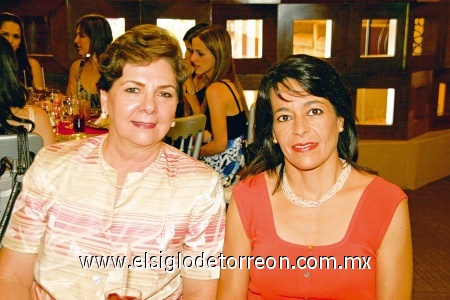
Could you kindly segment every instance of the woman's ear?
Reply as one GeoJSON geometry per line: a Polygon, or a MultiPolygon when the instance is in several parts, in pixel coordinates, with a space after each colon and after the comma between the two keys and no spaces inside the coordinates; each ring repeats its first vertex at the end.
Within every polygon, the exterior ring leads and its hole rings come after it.
{"type": "Polygon", "coordinates": [[[100,90],[100,96],[101,108],[101,112],[104,113],[108,114],[108,110],[107,103],[108,93],[104,90],[100,90]]]}
{"type": "Polygon", "coordinates": [[[338,130],[339,132],[343,132],[344,131],[345,119],[342,117],[338,117],[338,130]]]}

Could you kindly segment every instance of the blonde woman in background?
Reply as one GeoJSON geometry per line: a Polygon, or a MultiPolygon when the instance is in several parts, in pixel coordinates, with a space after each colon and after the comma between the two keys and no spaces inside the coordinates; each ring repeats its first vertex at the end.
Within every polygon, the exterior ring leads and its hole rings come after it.
{"type": "Polygon", "coordinates": [[[206,144],[201,147],[199,159],[221,174],[223,187],[230,186],[236,178],[236,174],[245,165],[241,144],[247,129],[247,120],[248,110],[242,88],[237,76],[232,56],[231,39],[229,34],[223,26],[217,25],[212,25],[196,32],[192,38],[192,47],[193,51],[190,58],[197,76],[202,76],[205,81],[206,89],[205,101],[202,103],[201,110],[207,117],[206,129],[204,135],[206,144]]]}

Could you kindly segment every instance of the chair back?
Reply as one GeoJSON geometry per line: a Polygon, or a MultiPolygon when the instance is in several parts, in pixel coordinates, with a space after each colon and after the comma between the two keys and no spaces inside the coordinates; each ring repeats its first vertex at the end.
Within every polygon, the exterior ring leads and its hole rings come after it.
{"type": "MultiPolygon", "coordinates": [[[[7,135],[0,135],[0,158],[7,156],[14,160],[18,159],[17,134],[9,134],[7,135]]],[[[29,150],[35,154],[43,147],[43,141],[42,137],[34,133],[28,133],[29,150]]]]}
{"type": "MultiPolygon", "coordinates": [[[[12,159],[12,169],[1,176],[0,177],[0,242],[6,229],[15,199],[15,197],[11,197],[12,190],[15,180],[14,174],[17,173],[18,150],[17,139],[17,134],[9,134],[7,135],[0,135],[0,160],[4,157],[8,157],[12,159]]],[[[43,147],[43,140],[41,136],[33,133],[28,133],[28,137],[29,151],[35,154],[43,147]]]]}
{"type": "Polygon", "coordinates": [[[189,116],[185,117],[175,118],[176,125],[170,129],[166,136],[166,141],[168,137],[170,139],[169,143],[174,146],[176,145],[177,148],[194,158],[198,159],[202,143],[203,133],[206,123],[206,116],[203,114],[196,114],[189,116]]]}
{"type": "Polygon", "coordinates": [[[249,146],[252,142],[253,144],[254,136],[253,130],[255,118],[255,110],[256,104],[254,101],[251,106],[249,110],[249,115],[247,133],[247,141],[249,146]]]}

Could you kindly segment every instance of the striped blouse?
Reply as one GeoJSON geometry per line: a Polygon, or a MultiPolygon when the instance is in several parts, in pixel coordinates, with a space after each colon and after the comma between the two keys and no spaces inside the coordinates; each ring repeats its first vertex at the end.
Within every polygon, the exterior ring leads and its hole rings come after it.
{"type": "MultiPolygon", "coordinates": [[[[162,153],[148,176],[134,188],[123,189],[115,206],[115,190],[105,179],[98,162],[98,146],[102,136],[85,140],[54,144],[41,150],[24,178],[24,188],[16,203],[10,224],[3,240],[3,246],[16,251],[38,254],[35,266],[35,280],[32,293],[34,299],[102,299],[104,292],[121,286],[125,275],[128,286],[142,289],[144,299],[179,299],[182,293],[182,277],[194,279],[218,279],[219,267],[207,266],[208,258],[218,256],[223,245],[225,214],[222,186],[218,174],[200,162],[163,143],[162,153]],[[133,266],[131,268],[121,267],[120,262],[133,266]],[[126,253],[132,253],[125,259],[126,253]]],[[[130,184],[142,176],[141,172],[129,173],[125,184],[130,184]]],[[[114,181],[117,176],[116,170],[105,163],[106,174],[114,181]]]]}

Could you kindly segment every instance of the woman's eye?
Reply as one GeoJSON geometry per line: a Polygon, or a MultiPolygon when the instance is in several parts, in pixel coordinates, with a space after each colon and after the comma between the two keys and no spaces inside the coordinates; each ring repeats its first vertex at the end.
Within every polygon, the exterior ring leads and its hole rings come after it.
{"type": "Polygon", "coordinates": [[[21,38],[20,35],[14,35],[14,37],[13,35],[14,39],[20,39],[21,38]]]}
{"type": "Polygon", "coordinates": [[[281,122],[285,122],[291,120],[292,118],[290,116],[286,115],[282,115],[278,117],[277,120],[277,121],[281,122]]]}
{"type": "Polygon", "coordinates": [[[127,88],[126,91],[130,93],[137,93],[140,91],[136,88],[127,88]]]}
{"type": "Polygon", "coordinates": [[[165,98],[171,98],[172,96],[172,94],[171,93],[162,91],[163,92],[159,92],[158,95],[165,98]]]}
{"type": "Polygon", "coordinates": [[[320,115],[323,111],[321,109],[315,108],[313,109],[311,109],[308,114],[309,115],[320,115]]]}

